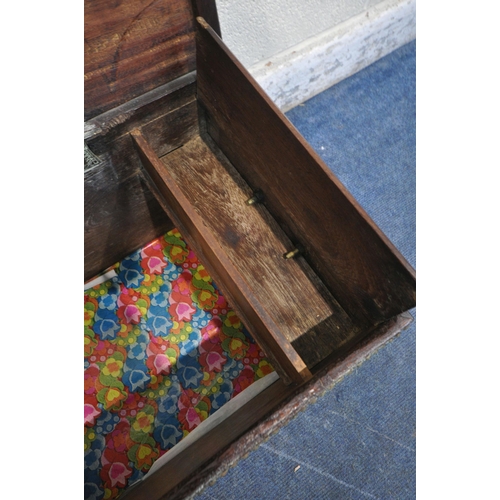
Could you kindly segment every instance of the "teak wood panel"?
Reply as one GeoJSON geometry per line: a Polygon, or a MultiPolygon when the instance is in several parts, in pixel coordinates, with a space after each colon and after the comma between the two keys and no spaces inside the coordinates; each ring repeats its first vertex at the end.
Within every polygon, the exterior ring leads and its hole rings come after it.
{"type": "Polygon", "coordinates": [[[194,70],[195,66],[195,51],[193,14],[205,16],[215,29],[220,31],[214,0],[121,0],[85,0],[84,9],[84,25],[85,121],[194,70]]]}
{"type": "Polygon", "coordinates": [[[131,133],[150,181],[152,191],[156,193],[164,209],[203,263],[235,311],[270,359],[274,367],[286,383],[301,383],[311,377],[310,371],[289,341],[283,334],[273,318],[264,308],[258,298],[224,251],[219,241],[206,225],[206,221],[197,212],[190,201],[184,194],[174,179],[138,129],[131,133]]]}
{"type": "Polygon", "coordinates": [[[264,193],[264,204],[292,240],[303,245],[308,262],[352,319],[365,329],[414,306],[415,302],[415,280],[414,271],[302,137],[276,107],[203,19],[198,18],[197,43],[197,78],[198,100],[204,110],[208,132],[253,190],[261,189],[264,193]]]}

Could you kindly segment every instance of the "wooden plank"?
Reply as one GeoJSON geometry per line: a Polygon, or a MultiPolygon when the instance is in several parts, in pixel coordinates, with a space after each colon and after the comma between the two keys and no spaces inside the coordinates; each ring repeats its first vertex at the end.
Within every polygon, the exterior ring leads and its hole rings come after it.
{"type": "Polygon", "coordinates": [[[298,387],[284,385],[282,380],[278,380],[249,400],[242,399],[243,404],[227,418],[219,421],[196,440],[189,443],[184,450],[141,481],[124,492],[123,498],[127,500],[137,500],[146,498],[150,500],[178,500],[189,497],[192,493],[205,484],[229,461],[233,462],[249,451],[250,443],[254,446],[279,428],[279,422],[288,421],[315,398],[319,396],[382,346],[393,338],[411,323],[411,316],[405,313],[382,324],[364,341],[354,351],[338,356],[333,355],[314,371],[314,379],[298,387]],[[242,445],[234,441],[260,421],[259,425],[241,439],[242,445]]]}
{"type": "Polygon", "coordinates": [[[265,415],[269,413],[273,408],[296,390],[296,386],[287,385],[280,379],[232,414],[230,418],[224,420],[177,456],[144,480],[124,492],[123,498],[130,500],[137,500],[141,499],[156,500],[163,498],[174,488],[189,477],[197,469],[206,463],[215,455],[236,439],[265,415]]]}
{"type": "MultiPolygon", "coordinates": [[[[195,54],[193,12],[193,7],[190,0],[85,0],[84,69],[85,77],[85,121],[192,71],[195,69],[195,54]]],[[[202,7],[198,11],[209,17],[217,28],[218,23],[214,0],[202,2],[202,7]]]]}
{"type": "Polygon", "coordinates": [[[208,418],[202,422],[185,437],[184,437],[172,448],[166,453],[156,460],[148,472],[148,474],[152,474],[157,470],[193,445],[200,439],[218,426],[225,420],[230,418],[243,406],[251,401],[273,384],[279,380],[278,373],[274,371],[264,377],[254,382],[248,387],[226,403],[208,418]]]}
{"type": "Polygon", "coordinates": [[[199,129],[197,119],[197,101],[193,101],[172,112],[159,117],[146,124],[141,127],[142,134],[151,146],[159,155],[163,155],[178,148],[198,135],[199,129]]]}
{"type": "Polygon", "coordinates": [[[198,100],[204,113],[208,132],[252,189],[261,189],[265,195],[264,204],[292,241],[300,242],[305,250],[305,258],[343,308],[355,322],[365,329],[414,306],[415,302],[415,275],[411,267],[291,124],[276,107],[203,19],[198,18],[197,55],[198,100]]]}
{"type": "MultiPolygon", "coordinates": [[[[102,164],[84,173],[84,279],[88,280],[97,274],[143,245],[174,227],[141,176],[142,165],[129,135],[119,135],[131,125],[127,121],[108,130],[107,135],[97,137],[90,144],[102,164]]],[[[146,137],[154,144],[161,144],[161,150],[165,152],[176,148],[189,141],[198,131],[196,105],[192,95],[186,104],[163,115],[144,125],[146,137]]],[[[141,113],[132,123],[140,124],[141,113]]],[[[163,112],[168,111],[170,106],[165,106],[163,112]]],[[[184,98],[174,102],[187,102],[184,98]]]]}
{"type": "Polygon", "coordinates": [[[159,191],[160,199],[164,200],[162,205],[171,219],[204,264],[240,318],[265,352],[284,381],[300,383],[312,376],[304,362],[283,334],[274,320],[265,309],[226,254],[218,241],[207,227],[205,221],[197,212],[138,129],[131,133],[146,171],[152,181],[152,189],[159,191]]]}
{"type": "Polygon", "coordinates": [[[257,204],[249,206],[245,203],[252,195],[251,190],[231,164],[209,138],[210,146],[199,135],[188,143],[161,158],[166,169],[203,221],[206,228],[210,230],[225,254],[239,272],[249,288],[305,362],[309,368],[333,351],[338,349],[352,337],[353,323],[313,272],[302,257],[286,260],[282,256],[292,249],[293,245],[263,205],[257,204]],[[301,348],[297,349],[297,342],[301,348]]]}
{"type": "Polygon", "coordinates": [[[215,0],[118,0],[85,0],[84,70],[85,76],[85,120],[92,118],[192,71],[195,70],[194,13],[204,17],[220,36],[220,29],[215,0]]]}
{"type": "Polygon", "coordinates": [[[89,120],[84,123],[84,139],[88,142],[92,141],[99,137],[106,136],[109,143],[109,132],[113,133],[112,137],[117,137],[124,134],[137,127],[140,123],[150,121],[195,99],[196,85],[196,72],[193,71],[146,93],[89,120]]]}

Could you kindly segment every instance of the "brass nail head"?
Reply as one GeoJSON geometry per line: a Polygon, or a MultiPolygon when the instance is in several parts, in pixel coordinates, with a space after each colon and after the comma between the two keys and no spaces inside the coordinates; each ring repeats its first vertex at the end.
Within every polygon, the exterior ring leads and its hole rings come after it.
{"type": "Polygon", "coordinates": [[[253,193],[253,196],[246,201],[246,204],[250,206],[261,202],[263,199],[263,194],[261,190],[258,190],[253,193]]]}
{"type": "Polygon", "coordinates": [[[296,248],[288,252],[283,255],[284,259],[288,259],[287,260],[295,257],[299,255],[300,254],[300,250],[296,248]]]}

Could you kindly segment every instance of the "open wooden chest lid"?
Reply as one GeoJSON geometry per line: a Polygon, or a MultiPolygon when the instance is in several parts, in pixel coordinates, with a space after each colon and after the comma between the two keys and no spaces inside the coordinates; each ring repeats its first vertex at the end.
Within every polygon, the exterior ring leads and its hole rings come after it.
{"type": "Polygon", "coordinates": [[[205,18],[215,31],[220,34],[219,24],[214,0],[85,0],[85,121],[98,115],[190,72],[195,70],[195,31],[194,18],[199,15],[205,18]]]}

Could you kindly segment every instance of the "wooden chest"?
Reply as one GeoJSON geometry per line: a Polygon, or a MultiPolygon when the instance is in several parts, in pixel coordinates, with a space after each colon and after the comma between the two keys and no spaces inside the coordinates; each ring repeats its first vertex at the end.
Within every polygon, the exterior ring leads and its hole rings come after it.
{"type": "Polygon", "coordinates": [[[171,460],[127,493],[127,498],[162,498],[280,403],[321,371],[361,349],[360,345],[397,322],[400,315],[415,305],[415,272],[290,123],[263,92],[218,36],[220,32],[214,0],[100,1],[87,0],[85,12],[85,281],[174,226],[180,230],[273,364],[280,377],[255,396],[250,395],[232,415],[222,418],[198,439],[184,445],[171,460]]]}

